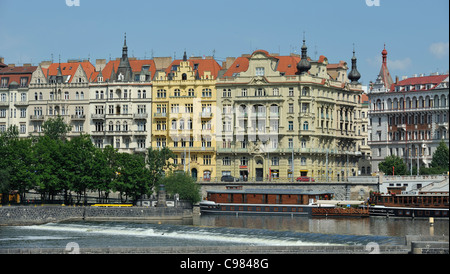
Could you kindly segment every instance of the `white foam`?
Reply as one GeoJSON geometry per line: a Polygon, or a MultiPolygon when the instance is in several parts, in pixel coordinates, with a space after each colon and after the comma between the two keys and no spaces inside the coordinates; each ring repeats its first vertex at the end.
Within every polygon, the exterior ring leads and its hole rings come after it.
{"type": "Polygon", "coordinates": [[[222,242],[243,244],[250,245],[286,246],[319,245],[329,245],[326,243],[306,242],[293,238],[261,237],[244,234],[223,233],[202,228],[201,230],[195,231],[190,230],[188,231],[181,230],[175,231],[167,231],[163,229],[143,228],[145,227],[133,228],[122,226],[101,226],[73,224],[44,224],[46,225],[31,226],[25,227],[31,229],[51,231],[67,232],[87,234],[94,234],[141,237],[165,237],[175,239],[180,239],[204,241],[222,242]]]}

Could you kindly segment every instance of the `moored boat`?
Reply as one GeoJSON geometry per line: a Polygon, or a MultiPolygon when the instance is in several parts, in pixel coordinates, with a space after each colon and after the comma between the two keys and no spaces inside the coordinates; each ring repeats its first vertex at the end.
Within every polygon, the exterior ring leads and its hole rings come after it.
{"type": "Polygon", "coordinates": [[[333,203],[327,204],[317,204],[316,201],[324,201],[331,200],[335,194],[328,192],[312,191],[308,191],[289,189],[243,189],[242,186],[227,186],[226,190],[211,190],[207,191],[207,200],[200,202],[200,212],[203,214],[260,214],[273,215],[312,216],[312,208],[332,208],[336,206],[333,203]]]}
{"type": "Polygon", "coordinates": [[[421,218],[449,218],[449,193],[433,193],[403,192],[405,193],[397,194],[392,193],[388,194],[371,193],[369,200],[369,212],[370,216],[398,217],[421,218]]]}

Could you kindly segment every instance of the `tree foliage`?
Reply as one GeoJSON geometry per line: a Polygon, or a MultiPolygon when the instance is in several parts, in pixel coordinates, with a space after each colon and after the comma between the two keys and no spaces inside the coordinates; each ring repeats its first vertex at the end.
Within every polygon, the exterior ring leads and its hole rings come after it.
{"type": "Polygon", "coordinates": [[[387,175],[406,175],[407,171],[407,167],[402,158],[392,155],[385,158],[384,161],[379,163],[379,170],[381,171],[387,175]]]}
{"type": "Polygon", "coordinates": [[[441,168],[443,172],[445,171],[449,171],[449,149],[443,140],[441,140],[441,141],[435,152],[433,154],[431,165],[431,167],[436,168],[441,168]]]}
{"type": "Polygon", "coordinates": [[[195,181],[195,179],[191,177],[188,173],[180,172],[171,172],[159,182],[164,185],[167,193],[171,195],[178,194],[180,195],[180,199],[187,200],[191,201],[192,203],[196,203],[201,200],[200,187],[195,181]]]}
{"type": "Polygon", "coordinates": [[[172,165],[169,160],[174,158],[174,153],[167,148],[159,150],[149,149],[147,154],[136,154],[120,153],[110,145],[102,149],[95,147],[89,135],[82,135],[66,139],[66,134],[70,128],[61,117],[44,121],[43,128],[44,136],[24,138],[19,138],[17,126],[12,126],[0,135],[0,193],[7,193],[17,189],[22,196],[21,201],[25,201],[25,194],[31,190],[39,192],[43,201],[52,201],[56,195],[64,195],[64,203],[85,203],[87,191],[98,192],[99,202],[108,202],[109,193],[116,191],[120,193],[124,203],[130,200],[134,203],[143,195],[149,195],[153,193],[154,187],[164,176],[165,172],[171,169],[172,165]]]}

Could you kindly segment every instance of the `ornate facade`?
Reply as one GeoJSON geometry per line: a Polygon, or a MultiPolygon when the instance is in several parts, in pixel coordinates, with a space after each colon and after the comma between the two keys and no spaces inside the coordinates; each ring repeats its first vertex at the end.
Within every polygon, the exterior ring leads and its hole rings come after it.
{"type": "Polygon", "coordinates": [[[216,178],[216,145],[214,116],[216,107],[216,79],[221,67],[213,58],[192,58],[188,59],[185,52],[183,60],[174,60],[167,69],[157,72],[152,84],[153,88],[152,113],[151,119],[152,123],[152,148],[158,148],[168,146],[176,155],[175,163],[179,165],[179,169],[189,173],[195,178],[199,180],[209,181],[216,178]]]}
{"type": "Polygon", "coordinates": [[[376,81],[371,87],[369,92],[370,108],[369,114],[370,122],[369,144],[372,152],[372,170],[377,173],[379,164],[388,156],[395,155],[403,158],[408,167],[408,171],[412,174],[414,168],[423,166],[429,167],[434,152],[441,140],[445,141],[448,147],[449,139],[448,127],[449,115],[449,84],[448,75],[423,75],[405,78],[400,81],[393,82],[387,67],[387,52],[385,48],[382,52],[383,60],[382,67],[376,81]]]}
{"type": "Polygon", "coordinates": [[[222,112],[216,116],[220,118],[216,129],[217,151],[217,176],[230,175],[246,180],[289,180],[302,176],[312,177],[321,181],[338,181],[357,174],[357,163],[362,153],[358,150],[363,137],[360,132],[361,122],[361,85],[357,82],[359,78],[356,68],[356,57],[353,67],[355,71],[347,76],[347,64],[342,61],[338,64],[329,64],[327,58],[322,56],[316,61],[310,60],[305,53],[307,49],[304,42],[302,49],[302,56],[280,56],[271,54],[263,50],[257,50],[251,54],[237,58],[231,66],[217,81],[218,96],[217,100],[218,110],[222,112]]]}

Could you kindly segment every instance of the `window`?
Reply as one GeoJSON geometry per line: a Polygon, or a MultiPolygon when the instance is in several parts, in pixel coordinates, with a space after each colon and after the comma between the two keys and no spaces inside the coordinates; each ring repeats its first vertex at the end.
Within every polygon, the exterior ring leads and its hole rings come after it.
{"type": "Polygon", "coordinates": [[[211,155],[204,155],[203,158],[203,164],[206,165],[211,165],[211,157],[212,159],[211,155]]]}
{"type": "Polygon", "coordinates": [[[301,165],[304,166],[306,165],[306,157],[302,157],[301,160],[301,165]]]}
{"type": "Polygon", "coordinates": [[[279,164],[279,158],[277,157],[272,157],[271,161],[271,165],[276,166],[280,165],[279,164]]]}
{"type": "Polygon", "coordinates": [[[264,76],[264,67],[257,67],[255,73],[256,76],[264,76]]]}
{"type": "Polygon", "coordinates": [[[222,163],[224,166],[228,166],[231,165],[231,161],[229,157],[224,157],[222,163]]]}
{"type": "Polygon", "coordinates": [[[248,162],[247,158],[246,157],[242,157],[240,160],[240,165],[243,166],[247,166],[248,162]]]}
{"type": "Polygon", "coordinates": [[[294,96],[294,88],[290,87],[289,90],[289,95],[290,97],[294,96]]]}
{"type": "Polygon", "coordinates": [[[288,146],[289,148],[293,148],[293,140],[294,139],[290,138],[288,140],[288,146]]]}
{"type": "Polygon", "coordinates": [[[303,125],[303,130],[309,130],[309,123],[308,122],[304,122],[303,125]]]}
{"type": "Polygon", "coordinates": [[[248,92],[247,94],[247,89],[242,89],[241,92],[241,96],[247,96],[248,92]]]}
{"type": "Polygon", "coordinates": [[[288,113],[294,113],[294,104],[293,103],[289,103],[288,113]]]}
{"type": "Polygon", "coordinates": [[[289,131],[293,131],[294,130],[293,127],[293,121],[289,121],[288,124],[288,129],[289,131]]]}

